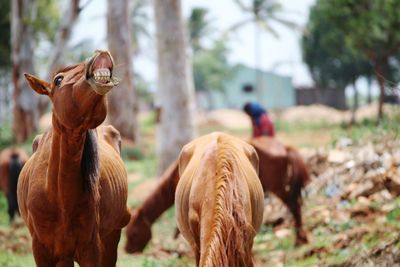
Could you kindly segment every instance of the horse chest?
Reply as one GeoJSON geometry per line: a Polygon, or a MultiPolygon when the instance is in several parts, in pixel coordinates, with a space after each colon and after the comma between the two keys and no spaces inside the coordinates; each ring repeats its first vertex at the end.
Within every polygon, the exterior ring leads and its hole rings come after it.
{"type": "Polygon", "coordinates": [[[61,210],[58,206],[45,199],[46,198],[37,197],[36,201],[32,201],[29,207],[29,228],[43,244],[47,244],[54,247],[55,251],[60,246],[64,249],[73,250],[77,242],[89,242],[93,235],[93,230],[95,229],[96,217],[94,212],[90,212],[88,205],[84,203],[79,207],[70,212],[61,210]]]}

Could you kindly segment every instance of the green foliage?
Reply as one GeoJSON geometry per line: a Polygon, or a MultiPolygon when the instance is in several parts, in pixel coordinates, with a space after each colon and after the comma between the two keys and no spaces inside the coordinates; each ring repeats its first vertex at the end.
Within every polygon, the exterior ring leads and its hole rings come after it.
{"type": "Polygon", "coordinates": [[[330,20],[326,13],[331,12],[331,1],[318,1],[311,10],[308,23],[302,39],[303,57],[309,68],[314,81],[320,86],[343,89],[348,85],[355,82],[361,76],[372,76],[372,66],[366,57],[361,53],[346,46],[344,42],[345,34],[334,21],[330,20]]]}
{"type": "Polygon", "coordinates": [[[387,216],[386,215],[388,221],[394,223],[398,223],[398,222],[400,219],[400,207],[396,207],[396,208],[388,213],[387,216]]]}
{"type": "Polygon", "coordinates": [[[194,7],[196,8],[193,8],[188,22],[189,34],[189,38],[191,46],[195,54],[199,49],[200,51],[203,47],[201,43],[206,36],[210,34],[211,30],[210,29],[210,23],[207,18],[208,10],[204,8],[198,7],[194,7]]]}
{"type": "Polygon", "coordinates": [[[265,31],[270,33],[276,37],[279,37],[279,34],[271,24],[274,23],[279,24],[286,27],[290,29],[294,29],[299,28],[294,22],[290,21],[285,18],[285,13],[287,13],[279,1],[273,0],[250,0],[245,3],[241,0],[235,0],[235,2],[243,12],[247,13],[251,17],[239,22],[231,27],[231,30],[235,30],[249,23],[255,23],[265,31]]]}
{"type": "Polygon", "coordinates": [[[0,151],[6,147],[11,145],[12,143],[12,125],[10,121],[3,121],[0,128],[0,151]]]}
{"type": "Polygon", "coordinates": [[[8,206],[6,198],[3,192],[0,191],[0,225],[7,225],[9,222],[9,217],[7,212],[8,208],[8,206]]]}
{"type": "Polygon", "coordinates": [[[132,44],[136,53],[139,49],[139,41],[142,37],[146,37],[148,38],[150,37],[150,33],[148,31],[148,24],[150,19],[146,11],[146,9],[148,6],[149,1],[147,0],[134,0],[130,10],[130,18],[132,35],[132,44]]]}
{"type": "Polygon", "coordinates": [[[203,46],[203,42],[205,39],[210,37],[211,32],[210,22],[207,17],[208,10],[203,8],[193,8],[190,16],[188,20],[188,29],[190,38],[190,42],[193,52],[193,59],[192,57],[194,82],[196,91],[223,90],[225,81],[232,75],[232,68],[229,64],[227,58],[229,51],[226,45],[226,40],[222,38],[213,41],[211,46],[207,48],[203,46]]]}
{"type": "Polygon", "coordinates": [[[395,138],[399,136],[400,132],[400,117],[396,115],[392,117],[384,117],[381,122],[377,126],[376,120],[372,119],[364,119],[355,125],[351,126],[344,124],[339,127],[332,128],[333,144],[335,144],[337,140],[343,137],[349,138],[356,144],[361,144],[366,141],[375,142],[379,142],[382,138],[387,137],[395,138]]]}
{"type": "Polygon", "coordinates": [[[0,38],[0,68],[7,68],[11,66],[11,24],[10,26],[11,1],[7,0],[0,0],[0,33],[1,31],[0,38]]]}
{"type": "Polygon", "coordinates": [[[123,148],[121,152],[121,155],[123,159],[138,160],[143,160],[144,156],[142,152],[139,148],[123,148]]]}
{"type": "Polygon", "coordinates": [[[197,91],[216,90],[223,90],[224,83],[232,74],[232,68],[227,61],[228,50],[224,41],[216,41],[213,47],[209,49],[205,49],[201,50],[194,54],[193,59],[193,70],[195,87],[197,91]]]}
{"type": "Polygon", "coordinates": [[[370,59],[380,59],[391,55],[399,51],[400,35],[398,29],[400,25],[400,2],[395,0],[376,0],[372,1],[346,0],[340,0],[334,1],[324,0],[330,7],[327,13],[328,19],[336,23],[345,35],[344,41],[349,48],[363,51],[370,59]]]}
{"type": "Polygon", "coordinates": [[[149,90],[149,84],[144,80],[142,76],[135,72],[134,77],[135,75],[134,80],[136,92],[138,98],[145,101],[145,102],[150,103],[154,100],[154,96],[153,95],[149,90]]]}
{"type": "Polygon", "coordinates": [[[38,42],[42,38],[43,38],[51,42],[54,41],[55,34],[59,26],[60,19],[61,15],[60,8],[60,2],[52,0],[36,0],[37,4],[38,15],[37,15],[35,20],[32,22],[35,33],[35,36],[38,42]]]}

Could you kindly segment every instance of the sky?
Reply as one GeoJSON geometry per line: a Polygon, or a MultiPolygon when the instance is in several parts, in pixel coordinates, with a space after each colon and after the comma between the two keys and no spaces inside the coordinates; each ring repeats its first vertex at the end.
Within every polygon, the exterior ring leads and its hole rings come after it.
{"type": "MultiPolygon", "coordinates": [[[[262,31],[259,38],[262,49],[262,55],[259,61],[259,66],[261,69],[292,77],[293,83],[296,86],[313,85],[307,67],[302,61],[300,42],[301,32],[287,29],[285,27],[274,25],[279,34],[279,38],[275,38],[272,34],[262,31]]],[[[85,39],[90,39],[96,48],[106,48],[106,0],[96,0],[91,2],[82,12],[79,20],[73,31],[73,37],[70,43],[75,43],[85,39]]],[[[193,7],[203,7],[209,9],[209,17],[213,22],[213,27],[218,30],[223,30],[244,19],[245,15],[235,4],[233,0],[182,0],[182,11],[184,18],[188,17],[193,7]]],[[[231,52],[228,59],[232,64],[241,63],[252,67],[256,67],[256,61],[254,53],[254,44],[255,26],[250,24],[241,28],[232,38],[229,43],[229,47],[231,52]]],[[[134,69],[150,82],[154,82],[156,78],[156,48],[153,40],[147,40],[139,57],[134,60],[134,69]]],[[[281,0],[284,9],[288,11],[286,19],[296,22],[298,26],[303,26],[307,23],[309,9],[315,2],[315,0],[281,0]]],[[[149,5],[149,15],[153,16],[153,10],[151,5],[149,5]]],[[[242,0],[245,2],[251,2],[248,0],[242,0]]]]}

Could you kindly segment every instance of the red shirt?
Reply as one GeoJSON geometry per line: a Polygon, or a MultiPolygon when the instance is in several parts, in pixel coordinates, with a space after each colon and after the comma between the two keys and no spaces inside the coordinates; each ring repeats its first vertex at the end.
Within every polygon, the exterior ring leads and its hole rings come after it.
{"type": "Polygon", "coordinates": [[[257,137],[265,135],[265,136],[269,136],[273,137],[275,136],[275,132],[274,127],[272,122],[266,114],[264,114],[259,118],[259,122],[258,126],[256,122],[253,118],[252,120],[253,128],[253,137],[257,137]]]}

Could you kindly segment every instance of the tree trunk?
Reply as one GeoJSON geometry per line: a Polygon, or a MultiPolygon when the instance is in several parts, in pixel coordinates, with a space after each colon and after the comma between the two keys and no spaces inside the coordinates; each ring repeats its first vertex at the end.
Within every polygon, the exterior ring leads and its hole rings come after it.
{"type": "MultiPolygon", "coordinates": [[[[52,49],[51,54],[49,60],[49,65],[47,71],[47,80],[51,80],[52,76],[57,69],[57,68],[64,64],[64,55],[67,49],[67,45],[70,38],[73,27],[77,20],[79,14],[81,10],[79,7],[79,0],[70,0],[65,11],[63,14],[59,28],[56,34],[54,47],[52,49]]],[[[49,98],[40,98],[39,107],[41,116],[45,113],[49,103],[49,98]]]]}
{"type": "Polygon", "coordinates": [[[20,0],[18,1],[12,1],[12,17],[11,21],[12,47],[12,76],[14,87],[13,97],[14,103],[13,132],[15,140],[19,143],[26,141],[38,128],[39,112],[38,106],[39,100],[39,96],[27,85],[23,73],[34,73],[33,59],[34,55],[33,46],[34,42],[32,22],[36,16],[36,2],[31,0],[20,0]]]}
{"type": "Polygon", "coordinates": [[[108,94],[108,102],[109,106],[108,117],[110,123],[119,130],[122,136],[132,140],[138,142],[139,135],[137,118],[138,106],[135,88],[134,87],[132,58],[133,54],[131,50],[131,36],[132,32],[130,28],[129,17],[128,15],[129,11],[128,0],[108,0],[107,27],[107,39],[109,49],[115,61],[115,68],[112,74],[119,78],[123,81],[117,87],[108,94]]]}
{"type": "Polygon", "coordinates": [[[372,79],[371,77],[367,77],[367,85],[368,83],[367,87],[368,85],[367,90],[367,103],[370,104],[372,103],[372,79]]]}
{"type": "Polygon", "coordinates": [[[185,33],[181,13],[181,0],[155,0],[154,4],[156,24],[157,48],[158,52],[158,83],[155,102],[160,114],[160,120],[157,125],[157,150],[159,158],[158,167],[158,172],[161,173],[177,158],[183,145],[192,140],[195,135],[195,127],[194,116],[195,108],[193,79],[188,60],[188,53],[186,45],[185,33]]]}
{"type": "Polygon", "coordinates": [[[375,74],[379,85],[380,91],[379,99],[378,112],[378,122],[380,122],[383,117],[383,109],[385,90],[385,75],[388,63],[388,62],[387,58],[383,58],[380,62],[380,60],[376,60],[374,67],[375,74]]]}

